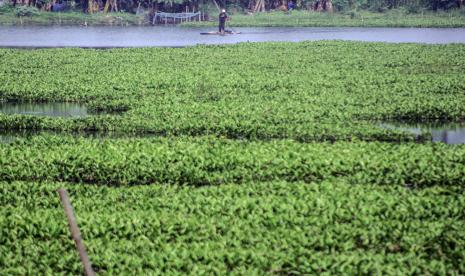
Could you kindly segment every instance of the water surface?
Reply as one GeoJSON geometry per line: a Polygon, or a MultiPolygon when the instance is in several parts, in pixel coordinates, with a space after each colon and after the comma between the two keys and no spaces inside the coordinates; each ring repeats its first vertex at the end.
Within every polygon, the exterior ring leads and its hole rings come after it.
{"type": "Polygon", "coordinates": [[[285,41],[294,42],[309,40],[345,40],[399,43],[403,42],[443,44],[450,43],[465,43],[465,28],[372,28],[350,27],[339,28],[333,27],[274,27],[252,28],[234,28],[235,31],[242,32],[242,34],[221,36],[215,35],[200,35],[201,32],[216,31],[216,28],[188,28],[172,26],[134,26],[130,27],[112,26],[87,27],[75,26],[0,26],[0,47],[80,47],[101,48],[124,47],[149,47],[153,46],[168,47],[181,47],[202,44],[227,44],[245,42],[285,41]]]}
{"type": "Polygon", "coordinates": [[[431,134],[433,142],[442,142],[448,144],[465,144],[465,123],[418,123],[414,124],[400,123],[385,123],[381,125],[383,128],[403,130],[414,134],[419,135],[423,133],[427,133],[431,134]]]}
{"type": "Polygon", "coordinates": [[[11,115],[15,114],[22,115],[48,116],[50,117],[77,118],[86,117],[90,115],[87,110],[87,108],[83,105],[75,103],[53,102],[39,103],[13,102],[4,102],[0,104],[0,113],[11,115]]]}

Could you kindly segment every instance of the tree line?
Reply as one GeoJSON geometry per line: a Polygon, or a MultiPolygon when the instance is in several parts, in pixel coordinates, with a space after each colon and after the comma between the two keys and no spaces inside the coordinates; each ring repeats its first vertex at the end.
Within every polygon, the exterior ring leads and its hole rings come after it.
{"type": "Polygon", "coordinates": [[[81,9],[83,13],[104,12],[116,12],[120,11],[131,12],[135,12],[142,8],[154,11],[179,12],[188,10],[191,11],[196,11],[204,9],[208,5],[214,5],[219,8],[225,8],[236,11],[250,11],[255,12],[286,9],[288,1],[292,1],[295,5],[296,9],[303,9],[321,11],[329,10],[342,11],[360,9],[365,9],[380,12],[398,8],[406,8],[414,12],[424,9],[429,10],[445,10],[463,8],[465,0],[164,0],[55,0],[8,0],[12,6],[33,6],[43,10],[53,10],[53,5],[59,5],[81,9]]]}

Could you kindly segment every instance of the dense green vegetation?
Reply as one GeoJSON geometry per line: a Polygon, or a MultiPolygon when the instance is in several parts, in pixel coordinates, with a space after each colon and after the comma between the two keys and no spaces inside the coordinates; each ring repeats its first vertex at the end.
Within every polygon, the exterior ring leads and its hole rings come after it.
{"type": "MultiPolygon", "coordinates": [[[[265,4],[267,12],[250,13],[246,7],[246,3],[231,1],[224,2],[230,15],[229,27],[346,27],[350,26],[355,27],[465,27],[465,9],[454,9],[463,0],[439,1],[395,1],[391,0],[377,1],[333,1],[335,13],[317,12],[311,8],[315,1],[297,1],[297,9],[290,12],[280,10],[276,4],[285,5],[285,1],[276,1],[265,4]]],[[[216,26],[218,9],[209,2],[195,1],[147,2],[141,1],[117,1],[120,8],[119,12],[106,13],[102,11],[105,7],[101,6],[92,13],[82,12],[82,8],[87,12],[87,1],[79,2],[71,1],[60,1],[68,8],[61,12],[50,12],[51,3],[37,1],[28,5],[16,5],[8,4],[0,5],[0,25],[124,25],[147,25],[151,23],[152,16],[155,11],[176,12],[185,12],[186,8],[190,11],[201,11],[207,20],[200,22],[184,22],[182,26],[216,26]]],[[[93,1],[102,5],[103,1],[93,1]]]]}
{"type": "Polygon", "coordinates": [[[300,273],[361,274],[464,274],[465,216],[464,212],[465,200],[463,182],[453,187],[437,186],[422,190],[412,190],[398,186],[350,185],[343,181],[315,183],[289,183],[278,181],[263,183],[226,184],[218,186],[199,188],[164,185],[156,185],[122,188],[49,182],[38,183],[16,182],[0,182],[0,274],[16,275],[44,273],[55,274],[80,274],[81,269],[56,192],[57,188],[64,186],[69,190],[90,257],[96,270],[102,274],[133,274],[180,273],[195,275],[209,273],[228,274],[296,274],[300,273]]]}
{"type": "Polygon", "coordinates": [[[157,139],[124,139],[104,142],[86,139],[62,138],[45,137],[9,145],[0,146],[0,153],[3,157],[0,161],[0,180],[51,180],[58,181],[95,183],[103,185],[178,184],[199,186],[232,183],[264,182],[273,180],[310,182],[342,177],[347,179],[352,183],[367,183],[383,185],[398,185],[412,187],[445,186],[458,184],[465,179],[465,147],[451,147],[439,144],[431,145],[406,144],[402,145],[375,143],[315,143],[305,144],[288,141],[258,142],[233,141],[211,137],[190,139],[186,138],[178,139],[169,138],[157,139]]]}
{"type": "Polygon", "coordinates": [[[377,121],[390,120],[440,120],[459,121],[465,118],[463,73],[465,69],[465,45],[428,45],[337,42],[307,42],[294,44],[290,43],[244,44],[225,46],[202,46],[180,49],[131,49],[97,50],[64,49],[27,51],[0,49],[0,101],[74,101],[86,104],[93,109],[123,112],[78,119],[60,119],[19,115],[12,116],[0,114],[0,128],[11,129],[91,130],[156,133],[166,135],[213,135],[237,138],[291,138],[303,141],[367,140],[388,141],[413,140],[412,135],[379,128],[377,121]]]}
{"type": "Polygon", "coordinates": [[[0,2],[0,7],[4,4],[19,7],[23,6],[32,7],[46,11],[80,11],[84,13],[113,12],[121,12],[136,13],[146,9],[151,11],[176,12],[182,12],[195,10],[213,14],[217,13],[219,7],[226,8],[229,12],[238,13],[242,13],[254,11],[267,11],[282,10],[287,11],[289,2],[294,3],[292,10],[312,10],[335,11],[339,12],[367,10],[379,12],[384,12],[395,9],[404,9],[411,13],[420,13],[430,10],[436,11],[441,10],[449,10],[460,9],[464,7],[464,0],[350,0],[265,0],[261,1],[257,0],[229,0],[217,1],[201,0],[170,0],[164,1],[142,0],[113,0],[109,1],[89,0],[62,0],[58,1],[38,0],[4,0],[0,2]],[[59,5],[54,9],[55,4],[59,5]]]}
{"type": "Polygon", "coordinates": [[[77,12],[55,13],[47,12],[31,9],[27,9],[15,10],[11,9],[2,13],[0,10],[0,25],[84,25],[121,25],[125,26],[130,25],[145,25],[147,23],[143,16],[140,16],[128,13],[118,13],[104,14],[100,13],[96,14],[85,14],[77,12]]]}
{"type": "Polygon", "coordinates": [[[83,103],[91,109],[105,111],[94,116],[73,119],[0,114],[0,130],[56,130],[61,135],[44,134],[0,143],[0,274],[80,274],[81,269],[56,192],[59,187],[68,188],[94,269],[102,274],[211,273],[228,274],[465,274],[465,146],[430,143],[428,133],[416,138],[410,133],[379,127],[382,121],[444,121],[459,122],[465,120],[465,45],[392,44],[327,41],[294,43],[257,43],[222,46],[201,46],[178,49],[169,48],[96,50],[68,49],[26,50],[0,49],[0,102],[15,101],[45,102],[62,101],[83,103]],[[113,132],[110,138],[73,137],[74,131],[113,132]]]}
{"type": "MultiPolygon", "coordinates": [[[[233,14],[227,24],[230,27],[465,27],[465,10],[461,11],[409,13],[405,10],[392,10],[384,13],[365,11],[350,11],[332,14],[304,11],[294,11],[290,13],[276,12],[259,13],[250,15],[239,13],[233,14]]],[[[13,10],[3,13],[0,12],[0,25],[7,25],[118,25],[126,26],[135,25],[148,25],[150,22],[142,15],[136,15],[129,13],[100,13],[88,14],[76,12],[56,13],[45,12],[37,10],[29,16],[18,16],[13,10]]],[[[216,15],[209,21],[197,21],[182,23],[181,26],[186,27],[217,27],[216,15]]]]}
{"type": "MultiPolygon", "coordinates": [[[[414,13],[418,13],[425,10],[445,10],[463,7],[463,0],[333,0],[332,2],[336,10],[343,10],[364,9],[382,11],[386,11],[392,9],[402,8],[414,13]]],[[[299,2],[298,0],[295,1],[299,2]]]]}

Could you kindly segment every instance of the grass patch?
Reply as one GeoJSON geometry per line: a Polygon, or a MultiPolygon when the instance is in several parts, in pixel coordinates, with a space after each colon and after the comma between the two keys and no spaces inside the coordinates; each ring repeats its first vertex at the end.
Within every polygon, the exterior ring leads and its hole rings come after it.
{"type": "MultiPolygon", "coordinates": [[[[289,13],[279,12],[274,12],[258,13],[251,15],[237,14],[231,15],[231,20],[227,24],[232,27],[465,27],[465,13],[459,11],[443,12],[427,12],[415,14],[411,14],[407,13],[402,10],[393,10],[385,13],[375,13],[367,11],[327,14],[309,11],[293,11],[289,13]]],[[[217,22],[214,19],[213,22],[191,22],[183,23],[182,26],[189,27],[207,27],[216,26],[217,22]]]]}
{"type": "Polygon", "coordinates": [[[72,12],[56,13],[39,11],[37,15],[19,17],[12,12],[0,15],[0,25],[75,25],[84,25],[91,26],[93,25],[98,26],[102,25],[106,26],[119,25],[125,26],[134,25],[146,25],[147,23],[144,16],[127,13],[110,13],[106,14],[102,13],[89,14],[85,14],[81,12],[72,12]]]}

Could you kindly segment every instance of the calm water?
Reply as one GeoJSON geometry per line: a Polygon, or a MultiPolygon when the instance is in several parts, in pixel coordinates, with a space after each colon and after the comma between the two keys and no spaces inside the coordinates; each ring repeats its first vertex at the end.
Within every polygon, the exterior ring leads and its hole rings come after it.
{"type": "Polygon", "coordinates": [[[397,129],[407,131],[417,135],[419,135],[425,132],[430,133],[432,137],[433,142],[441,142],[449,144],[465,144],[465,123],[457,124],[398,124],[389,123],[380,125],[385,128],[392,129],[397,129]]]}
{"type": "Polygon", "coordinates": [[[14,114],[28,115],[45,116],[54,117],[73,118],[86,117],[90,115],[88,112],[86,107],[82,105],[74,103],[64,103],[60,102],[48,103],[34,103],[12,102],[7,102],[5,103],[0,103],[0,113],[9,114],[9,115],[14,114]]]}
{"type": "Polygon", "coordinates": [[[302,28],[277,28],[273,27],[259,28],[233,28],[243,34],[221,36],[215,35],[200,35],[201,32],[216,31],[216,28],[191,28],[155,26],[135,27],[91,27],[69,26],[0,26],[0,47],[93,47],[97,48],[116,47],[148,47],[153,46],[180,47],[201,44],[228,44],[242,42],[287,41],[294,42],[308,40],[349,40],[398,43],[402,42],[431,43],[441,44],[448,43],[465,43],[465,28],[314,28],[310,27],[302,28]]]}

